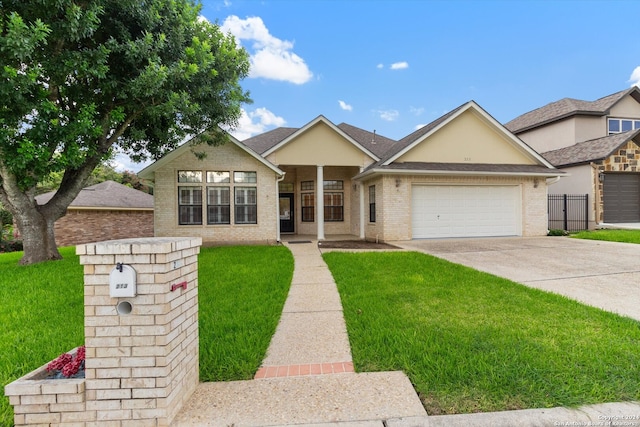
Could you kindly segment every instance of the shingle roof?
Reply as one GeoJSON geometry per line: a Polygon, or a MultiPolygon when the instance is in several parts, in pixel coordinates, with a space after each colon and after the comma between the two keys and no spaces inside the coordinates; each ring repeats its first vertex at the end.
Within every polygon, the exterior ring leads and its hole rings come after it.
{"type": "MultiPolygon", "coordinates": [[[[105,181],[82,189],[76,198],[70,205],[71,208],[95,208],[104,209],[108,208],[119,209],[154,209],[154,199],[152,195],[138,190],[133,189],[113,181],[105,181]]],[[[54,195],[56,191],[52,191],[35,197],[39,205],[47,203],[54,195]]]]}
{"type": "Polygon", "coordinates": [[[291,135],[298,130],[298,128],[280,127],[244,140],[242,143],[261,155],[268,150],[291,135]]]}
{"type": "MultiPolygon", "coordinates": [[[[362,129],[345,123],[342,123],[336,126],[359,144],[379,157],[396,144],[395,140],[362,129]]],[[[247,139],[241,142],[261,155],[281,142],[300,129],[298,128],[281,127],[247,139]]]]}
{"type": "Polygon", "coordinates": [[[548,104],[519,116],[505,124],[505,127],[515,134],[546,124],[578,114],[585,115],[595,115],[599,116],[606,115],[611,108],[626,95],[632,95],[640,103],[640,91],[636,86],[628,89],[606,96],[595,101],[586,101],[569,98],[565,98],[548,104]]]}
{"type": "Polygon", "coordinates": [[[367,131],[345,123],[342,123],[337,126],[339,128],[361,145],[375,154],[376,156],[381,157],[387,152],[397,145],[397,141],[383,136],[376,133],[367,131]]]}
{"type": "Polygon", "coordinates": [[[635,137],[640,133],[640,129],[586,141],[575,144],[571,146],[547,152],[541,155],[552,164],[557,167],[581,164],[604,159],[608,157],[624,144],[635,137]]]}

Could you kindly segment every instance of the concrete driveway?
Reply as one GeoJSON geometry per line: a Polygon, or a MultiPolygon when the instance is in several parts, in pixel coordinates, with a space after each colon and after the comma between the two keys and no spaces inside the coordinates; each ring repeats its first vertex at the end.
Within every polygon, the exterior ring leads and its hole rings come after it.
{"type": "Polygon", "coordinates": [[[640,245],[621,243],[584,240],[561,237],[547,237],[521,238],[508,238],[457,239],[437,240],[416,240],[393,243],[406,249],[420,251],[524,284],[533,287],[564,295],[592,306],[640,320],[640,245]]]}

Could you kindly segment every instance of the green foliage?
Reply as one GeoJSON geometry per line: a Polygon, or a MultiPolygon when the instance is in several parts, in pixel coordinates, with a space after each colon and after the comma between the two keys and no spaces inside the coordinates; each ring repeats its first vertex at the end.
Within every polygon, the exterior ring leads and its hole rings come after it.
{"type": "Polygon", "coordinates": [[[566,231],[561,229],[552,229],[548,231],[548,236],[566,236],[570,234],[566,231]]]}
{"type": "Polygon", "coordinates": [[[424,254],[401,252],[351,254],[332,252],[323,255],[338,285],[342,301],[356,371],[405,371],[416,388],[429,414],[464,413],[579,405],[640,399],[640,353],[636,350],[640,344],[640,325],[637,321],[581,304],[567,298],[538,290],[424,254]]]}
{"type": "MultiPolygon", "coordinates": [[[[212,136],[198,141],[217,144],[224,136],[218,125],[234,126],[241,114],[241,104],[251,100],[239,84],[249,71],[248,53],[237,46],[233,37],[223,34],[218,26],[198,18],[200,7],[194,0],[152,0],[141,2],[125,0],[90,0],[79,2],[72,0],[2,0],[0,13],[0,199],[24,210],[29,195],[16,202],[18,195],[32,194],[38,182],[52,189],[60,183],[59,199],[70,202],[88,178],[91,171],[117,148],[136,159],[157,158],[176,146],[188,136],[209,132],[212,136]]],[[[55,212],[64,212],[65,206],[56,206],[55,212]]]]}

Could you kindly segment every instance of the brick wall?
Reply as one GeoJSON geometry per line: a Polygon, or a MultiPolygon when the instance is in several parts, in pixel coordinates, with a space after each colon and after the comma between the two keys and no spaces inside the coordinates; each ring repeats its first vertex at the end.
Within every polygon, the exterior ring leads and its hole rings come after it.
{"type": "MultiPolygon", "coordinates": [[[[373,240],[377,239],[387,241],[412,239],[411,210],[411,189],[413,184],[421,183],[475,185],[520,185],[522,193],[522,236],[539,236],[546,235],[548,227],[547,216],[547,193],[546,180],[542,178],[486,177],[456,177],[422,176],[386,175],[379,179],[363,182],[364,188],[376,184],[376,204],[377,216],[375,225],[367,222],[365,229],[366,240],[373,240]]],[[[365,194],[365,203],[368,210],[368,190],[365,194]]]]}
{"type": "Polygon", "coordinates": [[[15,426],[34,426],[47,425],[106,427],[160,427],[169,426],[186,401],[193,393],[199,382],[198,287],[198,257],[201,239],[169,238],[143,238],[79,245],[76,250],[84,267],[85,331],[85,379],[48,379],[43,367],[7,385],[5,391],[15,409],[15,426]],[[110,297],[109,277],[117,263],[127,264],[136,271],[137,291],[136,296],[125,298],[110,297]],[[119,310],[120,304],[129,304],[129,310],[119,310]],[[186,288],[171,286],[186,282],[186,288]]]}
{"type": "Polygon", "coordinates": [[[145,211],[99,210],[87,210],[69,209],[65,216],[56,221],[55,226],[56,243],[60,246],[69,246],[100,241],[142,237],[153,237],[154,233],[153,216],[153,211],[149,210],[145,211]]]}
{"type": "Polygon", "coordinates": [[[154,193],[155,215],[155,235],[159,237],[168,236],[201,237],[204,243],[221,243],[250,242],[273,243],[277,238],[277,225],[276,174],[261,162],[252,157],[231,142],[217,147],[202,146],[197,148],[207,154],[205,160],[200,160],[190,151],[176,158],[172,162],[155,170],[155,189],[154,193]],[[178,225],[177,173],[181,170],[201,170],[206,178],[206,171],[230,171],[232,177],[234,171],[257,171],[257,224],[233,224],[233,193],[231,197],[232,224],[227,225],[206,225],[206,183],[199,184],[203,189],[203,225],[178,225]]]}

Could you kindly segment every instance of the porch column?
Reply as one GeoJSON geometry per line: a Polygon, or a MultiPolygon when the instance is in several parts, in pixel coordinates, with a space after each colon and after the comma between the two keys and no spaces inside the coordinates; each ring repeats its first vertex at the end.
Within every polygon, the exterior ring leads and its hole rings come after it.
{"type": "MultiPolygon", "coordinates": [[[[365,200],[364,187],[361,181],[360,183],[359,181],[358,186],[360,192],[359,197],[359,204],[360,210],[359,208],[360,224],[360,238],[365,240],[365,200]]],[[[360,173],[361,173],[363,169],[361,166],[360,173]]]]}
{"type": "Polygon", "coordinates": [[[317,181],[316,202],[317,216],[316,214],[317,228],[317,240],[325,240],[324,227],[324,187],[323,166],[318,164],[317,169],[317,181]]]}

